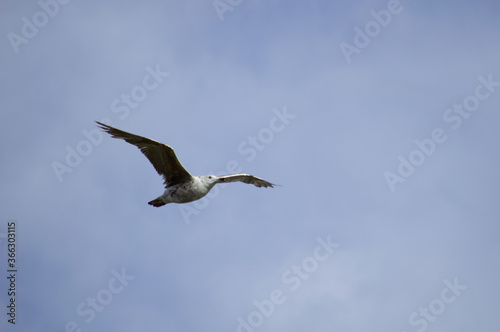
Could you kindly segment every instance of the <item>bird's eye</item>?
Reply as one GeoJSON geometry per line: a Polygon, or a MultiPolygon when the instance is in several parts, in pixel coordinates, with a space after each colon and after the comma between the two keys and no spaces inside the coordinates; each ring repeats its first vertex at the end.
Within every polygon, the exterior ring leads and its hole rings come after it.
{"type": "Polygon", "coordinates": [[[212,179],[212,176],[207,177],[210,179],[212,179]]]}

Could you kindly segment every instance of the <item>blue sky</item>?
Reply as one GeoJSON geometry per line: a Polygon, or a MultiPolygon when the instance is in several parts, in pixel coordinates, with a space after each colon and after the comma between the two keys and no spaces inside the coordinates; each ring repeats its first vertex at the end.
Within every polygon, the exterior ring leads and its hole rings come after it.
{"type": "Polygon", "coordinates": [[[4,1],[0,15],[1,55],[0,100],[1,169],[0,267],[7,276],[7,224],[16,223],[16,326],[7,322],[8,278],[0,281],[0,331],[396,331],[498,331],[500,265],[495,255],[499,252],[499,157],[500,89],[498,1],[228,1],[112,1],[44,0],[26,2],[4,1]],[[94,120],[104,120],[121,129],[172,145],[184,166],[194,175],[227,173],[232,170],[247,172],[281,185],[269,190],[238,183],[216,187],[207,198],[194,203],[153,208],[146,203],[163,193],[162,179],[135,147],[97,132],[94,120]]]}

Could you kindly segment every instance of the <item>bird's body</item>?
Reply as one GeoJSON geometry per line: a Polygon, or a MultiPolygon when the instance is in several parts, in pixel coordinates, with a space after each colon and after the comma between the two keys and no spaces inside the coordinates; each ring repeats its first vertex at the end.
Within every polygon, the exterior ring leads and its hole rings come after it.
{"type": "Polygon", "coordinates": [[[157,207],[170,203],[188,203],[199,199],[205,196],[213,187],[216,183],[216,176],[193,176],[191,180],[187,182],[176,184],[166,188],[165,193],[147,204],[157,207]]]}
{"type": "Polygon", "coordinates": [[[273,187],[273,184],[257,177],[244,173],[237,174],[218,176],[213,175],[193,176],[187,171],[178,160],[172,148],[169,146],[153,140],[126,132],[101,123],[97,122],[101,129],[108,133],[113,137],[123,139],[129,143],[137,146],[153,165],[159,174],[163,176],[166,189],[162,195],[147,203],[158,208],[168,203],[185,203],[194,201],[203,197],[218,183],[233,182],[237,181],[252,184],[258,187],[273,187]]]}

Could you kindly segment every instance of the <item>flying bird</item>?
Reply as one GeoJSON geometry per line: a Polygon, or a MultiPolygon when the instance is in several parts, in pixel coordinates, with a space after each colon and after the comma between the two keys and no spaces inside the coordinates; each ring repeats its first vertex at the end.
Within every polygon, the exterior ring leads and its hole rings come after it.
{"type": "Polygon", "coordinates": [[[182,165],[177,158],[173,149],[169,146],[154,140],[129,133],[112,127],[103,123],[96,121],[100,129],[108,133],[114,138],[122,139],[140,149],[164,180],[165,189],[164,194],[147,203],[155,207],[159,207],[169,203],[185,203],[194,201],[203,197],[218,183],[236,182],[237,181],[249,184],[253,184],[257,187],[269,187],[273,188],[274,184],[252,175],[243,173],[219,176],[212,175],[192,176],[182,165]]]}

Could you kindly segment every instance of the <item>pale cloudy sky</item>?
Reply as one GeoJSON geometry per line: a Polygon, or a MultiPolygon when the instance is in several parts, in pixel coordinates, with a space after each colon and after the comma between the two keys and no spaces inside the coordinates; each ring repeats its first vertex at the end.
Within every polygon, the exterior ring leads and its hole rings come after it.
{"type": "Polygon", "coordinates": [[[497,331],[500,293],[499,238],[500,159],[498,152],[500,113],[500,30],[498,1],[234,1],[119,1],[44,0],[38,1],[3,1],[0,12],[1,58],[0,97],[1,169],[0,268],[7,277],[7,223],[16,223],[16,296],[8,296],[9,280],[0,281],[0,331],[414,331],[497,331]],[[281,185],[271,190],[240,184],[216,187],[209,197],[194,203],[153,208],[146,203],[162,193],[162,180],[135,147],[98,133],[94,121],[104,119],[116,127],[170,144],[185,167],[194,175],[244,171],[281,185]],[[16,325],[8,323],[7,305],[13,297],[16,302],[16,325]]]}

